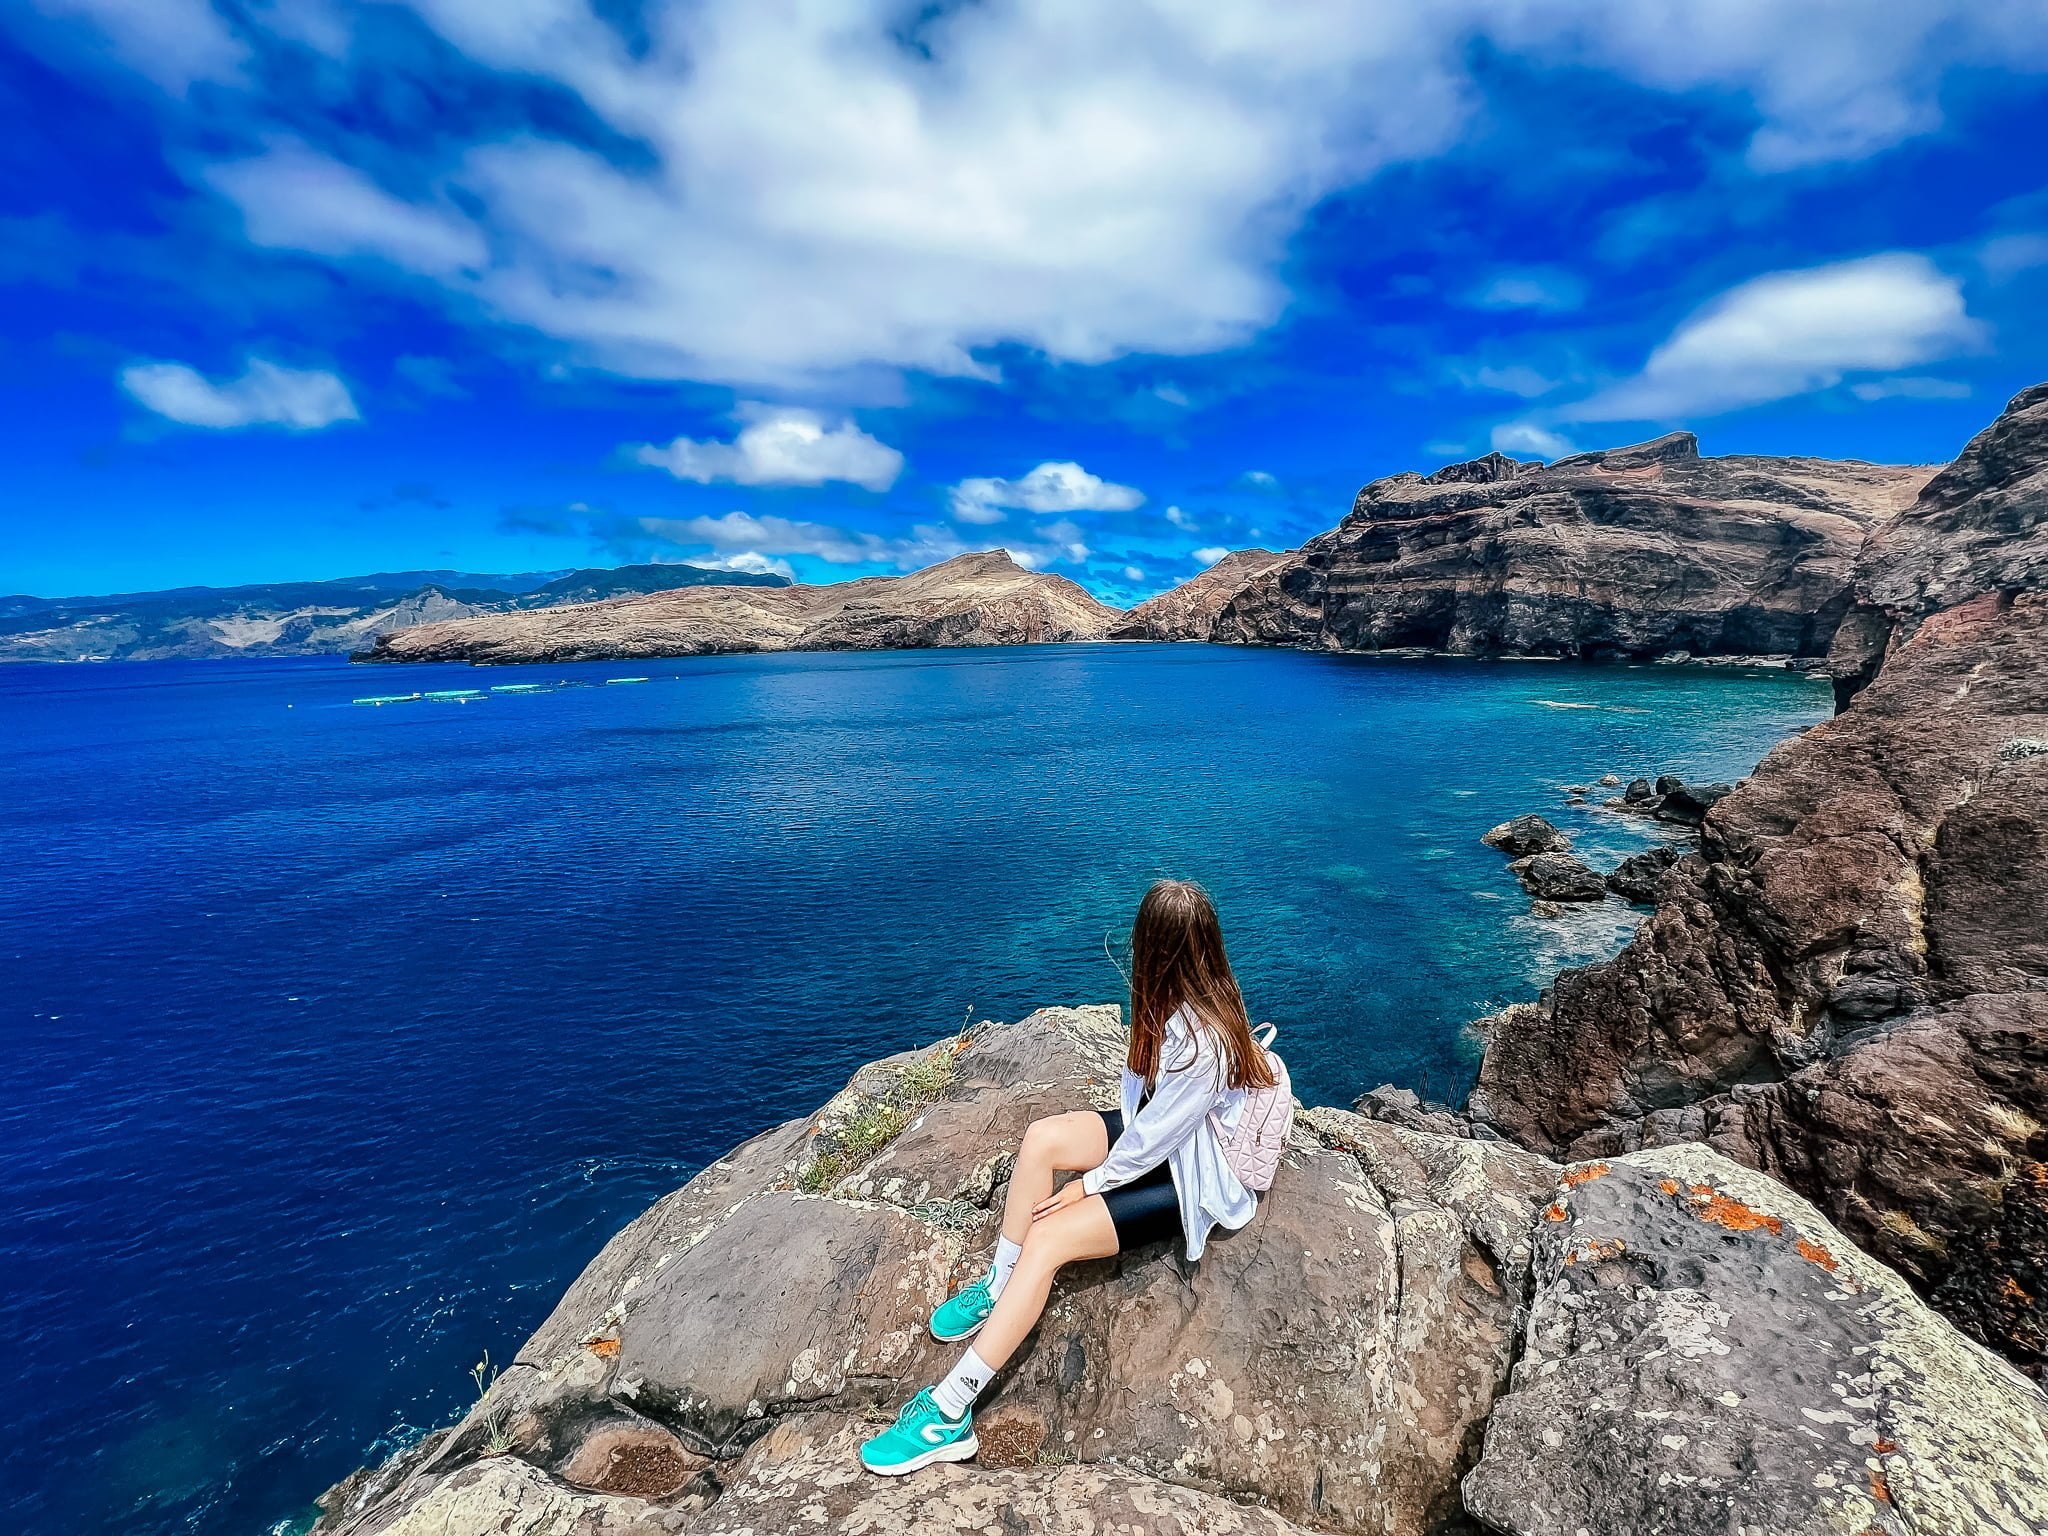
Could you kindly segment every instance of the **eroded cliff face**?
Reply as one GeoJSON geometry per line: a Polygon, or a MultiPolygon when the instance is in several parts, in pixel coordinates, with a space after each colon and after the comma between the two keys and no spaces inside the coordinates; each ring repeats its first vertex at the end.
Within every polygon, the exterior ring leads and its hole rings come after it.
{"type": "Polygon", "coordinates": [[[1221,611],[1258,576],[1295,558],[1295,553],[1254,548],[1231,552],[1199,575],[1127,612],[1112,629],[1110,638],[1171,641],[1209,640],[1221,611]]]}
{"type": "Polygon", "coordinates": [[[1634,447],[1572,456],[1547,466],[1494,455],[1428,475],[1400,474],[1365,486],[1346,520],[1252,580],[1216,615],[1211,632],[1218,641],[1360,651],[1413,647],[1464,654],[1505,653],[1589,658],[1651,657],[1667,653],[1823,656],[1848,605],[1851,570],[1865,531],[1909,503],[1934,470],[1809,459],[1750,457],[1701,458],[1692,434],[1679,433],[1634,447]]]}
{"type": "Polygon", "coordinates": [[[976,1269],[996,1232],[1009,1162],[1031,1118],[1108,1101],[1123,1040],[1118,1009],[1054,1009],[869,1066],[816,1115],[749,1141],[651,1209],[608,1244],[464,1421],[329,1491],[318,1536],[943,1536],[947,1533],[1155,1536],[1413,1536],[1473,1530],[1473,1514],[1516,1536],[1652,1529],[1705,1536],[1754,1527],[1792,1536],[2029,1531],[2048,1521],[2048,1396],[1917,1302],[1908,1286],[1790,1192],[1698,1146],[1564,1166],[1506,1144],[1419,1132],[1328,1108],[1302,1112],[1274,1186],[1248,1228],[1216,1236],[1195,1268],[1161,1244],[1064,1273],[1041,1324],[977,1410],[980,1460],[886,1481],[858,1468],[857,1443],[958,1354],[927,1335],[929,1310],[976,1269]]]}
{"type": "Polygon", "coordinates": [[[1749,782],[1706,815],[1700,852],[1669,873],[1659,908],[1615,961],[1562,975],[1542,1000],[1495,1017],[1472,1109],[1526,1144],[1562,1156],[1591,1156],[1696,1139],[1789,1182],[1967,1328],[2037,1374],[2048,1360],[2048,780],[2048,388],[2029,390],[1869,546],[1856,575],[1857,617],[1835,653],[1854,700],[1838,717],[1774,749],[1749,782]]]}
{"type": "Polygon", "coordinates": [[[707,586],[529,612],[499,614],[420,626],[382,635],[360,660],[383,662],[456,661],[511,663],[654,658],[759,651],[872,649],[1025,644],[1102,638],[1122,615],[1065,578],[1024,569],[1001,550],[963,555],[905,577],[866,579],[822,586],[748,587],[707,586]]]}

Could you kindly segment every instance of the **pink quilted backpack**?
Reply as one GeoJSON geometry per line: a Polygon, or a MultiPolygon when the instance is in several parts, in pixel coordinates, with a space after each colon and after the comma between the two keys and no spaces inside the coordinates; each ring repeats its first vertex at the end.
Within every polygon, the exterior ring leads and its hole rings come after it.
{"type": "Polygon", "coordinates": [[[1268,1023],[1253,1034],[1277,1081],[1273,1087],[1248,1089],[1235,1130],[1226,1130],[1215,1112],[1211,1111],[1210,1122],[1227,1165],[1245,1188],[1258,1193],[1269,1189],[1292,1131],[1293,1105],[1290,1076],[1284,1062],[1271,1048],[1278,1027],[1268,1023]]]}

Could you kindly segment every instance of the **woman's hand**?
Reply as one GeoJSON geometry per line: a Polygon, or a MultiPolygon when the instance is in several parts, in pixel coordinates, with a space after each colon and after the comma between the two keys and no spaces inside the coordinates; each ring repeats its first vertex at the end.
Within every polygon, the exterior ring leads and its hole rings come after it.
{"type": "Polygon", "coordinates": [[[1074,1178],[1047,1199],[1039,1203],[1032,1211],[1032,1218],[1034,1222],[1076,1205],[1087,1196],[1081,1179],[1074,1178]]]}

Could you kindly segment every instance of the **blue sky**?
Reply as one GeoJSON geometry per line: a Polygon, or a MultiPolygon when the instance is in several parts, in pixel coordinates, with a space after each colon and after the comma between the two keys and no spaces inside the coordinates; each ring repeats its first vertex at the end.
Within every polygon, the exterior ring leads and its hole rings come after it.
{"type": "Polygon", "coordinates": [[[887,4],[867,0],[413,0],[33,0],[1,21],[7,133],[0,141],[6,485],[0,496],[0,589],[50,595],[440,567],[493,572],[676,558],[834,581],[999,545],[1122,602],[1165,588],[1231,546],[1289,546],[1337,522],[1364,480],[1489,451],[1541,458],[1692,427],[1708,450],[1941,461],[2048,363],[2048,0],[1412,0],[1408,3],[1046,0],[887,4]]]}

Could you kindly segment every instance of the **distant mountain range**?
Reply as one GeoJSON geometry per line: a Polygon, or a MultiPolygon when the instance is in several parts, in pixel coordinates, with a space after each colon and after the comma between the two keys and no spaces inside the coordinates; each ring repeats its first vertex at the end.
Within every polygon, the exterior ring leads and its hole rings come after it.
{"type": "Polygon", "coordinates": [[[364,648],[384,633],[422,623],[587,602],[705,585],[775,587],[790,585],[784,577],[706,569],[684,564],[641,565],[501,575],[440,570],[381,573],[322,581],[270,583],[68,598],[0,597],[0,661],[66,661],[345,654],[364,648]]]}
{"type": "Polygon", "coordinates": [[[719,587],[638,595],[600,603],[556,607],[545,613],[498,614],[386,633],[355,659],[382,662],[459,661],[494,664],[667,657],[761,651],[878,649],[1031,644],[1100,639],[1122,615],[1064,577],[1023,568],[1003,549],[963,554],[912,574],[754,592],[719,587]]]}

